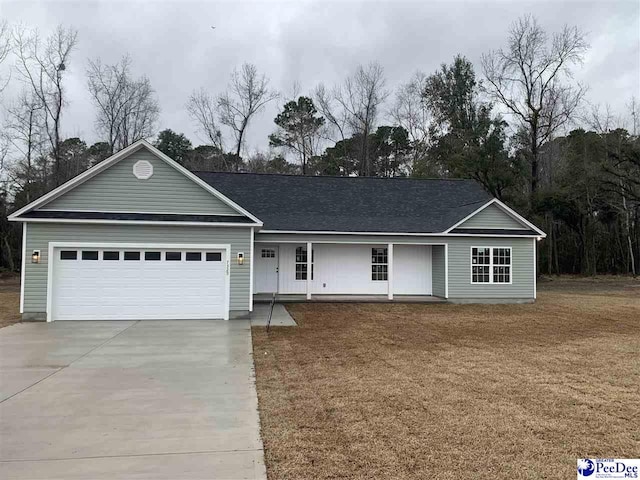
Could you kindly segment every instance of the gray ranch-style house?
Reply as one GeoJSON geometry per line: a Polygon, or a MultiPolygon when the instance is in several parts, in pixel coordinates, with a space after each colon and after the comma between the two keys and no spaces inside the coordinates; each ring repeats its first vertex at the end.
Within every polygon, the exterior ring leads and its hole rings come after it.
{"type": "Polygon", "coordinates": [[[245,316],[253,309],[254,299],[275,293],[304,301],[345,295],[387,300],[440,298],[452,302],[532,302],[536,297],[536,243],[545,233],[484,190],[472,180],[301,176],[237,173],[190,172],[145,141],[139,141],[12,214],[10,220],[23,223],[23,252],[20,309],[25,320],[227,319],[245,316]]]}

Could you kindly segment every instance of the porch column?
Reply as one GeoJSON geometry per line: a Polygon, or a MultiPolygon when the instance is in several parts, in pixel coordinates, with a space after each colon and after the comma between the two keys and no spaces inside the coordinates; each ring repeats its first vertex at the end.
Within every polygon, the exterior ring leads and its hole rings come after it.
{"type": "Polygon", "coordinates": [[[387,247],[388,251],[388,299],[393,300],[393,244],[389,243],[387,247]]]}
{"type": "Polygon", "coordinates": [[[307,255],[307,267],[306,296],[307,300],[311,300],[311,288],[312,266],[312,259],[313,255],[312,250],[312,242],[307,242],[307,249],[306,247],[307,255]]]}
{"type": "Polygon", "coordinates": [[[448,261],[448,243],[444,245],[445,265],[445,298],[448,299],[449,297],[449,288],[448,261]]]}

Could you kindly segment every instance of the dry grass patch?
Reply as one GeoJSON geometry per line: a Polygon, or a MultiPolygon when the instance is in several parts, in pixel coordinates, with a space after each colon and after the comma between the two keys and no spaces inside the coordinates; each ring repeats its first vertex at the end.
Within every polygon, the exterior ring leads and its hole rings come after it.
{"type": "Polygon", "coordinates": [[[10,276],[12,277],[0,279],[0,328],[16,323],[21,321],[21,316],[19,312],[20,294],[20,276],[10,276]]]}
{"type": "Polygon", "coordinates": [[[416,479],[502,478],[509,479],[573,478],[577,457],[637,457],[640,451],[640,289],[617,286],[613,295],[546,287],[535,305],[432,305],[298,304],[288,308],[300,326],[295,328],[252,329],[262,427],[269,479],[361,478],[416,479]]]}

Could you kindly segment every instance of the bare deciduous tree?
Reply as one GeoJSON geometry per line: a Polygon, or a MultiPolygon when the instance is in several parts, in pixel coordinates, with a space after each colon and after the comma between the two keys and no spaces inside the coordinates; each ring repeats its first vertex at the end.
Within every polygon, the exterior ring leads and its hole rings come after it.
{"type": "Polygon", "coordinates": [[[573,85],[562,81],[571,78],[571,67],[582,62],[583,56],[588,48],[584,34],[577,29],[566,26],[559,32],[549,37],[533,16],[528,15],[515,22],[510,29],[507,47],[482,56],[483,71],[489,83],[489,90],[494,99],[503,105],[507,110],[528,133],[528,143],[527,148],[531,170],[530,192],[532,201],[538,188],[539,173],[538,168],[539,155],[542,144],[553,138],[554,133],[568,123],[584,95],[586,89],[579,84],[573,85]]]}
{"type": "MultiPolygon", "coordinates": [[[[6,21],[0,21],[0,68],[7,59],[11,51],[12,46],[10,30],[8,22],[6,21]]],[[[6,88],[9,82],[10,78],[10,73],[4,78],[0,77],[0,94],[6,88]]]]}
{"type": "Polygon", "coordinates": [[[32,91],[44,111],[43,120],[43,126],[51,151],[51,156],[53,160],[53,182],[54,186],[61,184],[60,166],[61,122],[64,103],[63,73],[68,69],[70,55],[77,42],[77,31],[71,28],[65,28],[59,25],[54,32],[43,41],[40,37],[37,30],[28,31],[23,28],[14,29],[13,39],[18,60],[16,70],[32,91]]]}
{"type": "Polygon", "coordinates": [[[349,135],[349,116],[347,111],[340,108],[335,99],[334,91],[329,91],[323,84],[319,84],[313,91],[313,98],[314,102],[317,107],[319,112],[324,116],[328,123],[326,127],[322,133],[325,139],[333,142],[344,141],[349,135]]]}
{"type": "Polygon", "coordinates": [[[25,193],[25,199],[27,203],[33,200],[31,185],[35,182],[44,182],[44,178],[38,178],[42,171],[47,172],[46,164],[43,169],[36,166],[36,157],[42,158],[42,147],[48,141],[43,135],[44,109],[39,99],[30,92],[22,92],[15,103],[7,109],[7,120],[4,127],[13,151],[18,154],[11,166],[9,175],[13,184],[18,185],[20,190],[25,193]]]}
{"type": "Polygon", "coordinates": [[[429,147],[430,139],[430,129],[433,121],[432,114],[424,99],[424,93],[427,81],[427,75],[421,72],[416,72],[409,82],[400,86],[397,90],[394,103],[389,112],[391,117],[397,125],[402,127],[408,132],[412,147],[413,163],[426,156],[429,147]]]}
{"type": "Polygon", "coordinates": [[[269,81],[264,74],[259,74],[255,65],[244,63],[239,71],[235,70],[232,75],[228,91],[217,98],[217,107],[220,123],[231,129],[236,141],[235,154],[239,158],[246,130],[251,119],[264,108],[266,104],[278,98],[279,94],[269,88],[269,81]]]}
{"type": "Polygon", "coordinates": [[[206,136],[212,146],[216,148],[222,153],[224,152],[222,134],[218,125],[218,117],[216,100],[203,89],[192,93],[187,103],[187,110],[189,115],[196,123],[201,132],[206,136]]]}
{"type": "Polygon", "coordinates": [[[315,89],[314,96],[319,110],[325,117],[329,123],[339,134],[343,141],[347,136],[347,129],[350,133],[360,135],[362,139],[359,162],[359,174],[364,175],[371,175],[369,148],[369,134],[374,130],[378,116],[380,107],[388,95],[385,85],[384,70],[379,63],[371,63],[366,68],[362,65],[358,66],[353,76],[347,78],[341,85],[337,85],[329,93],[322,84],[315,89]]]}
{"type": "Polygon", "coordinates": [[[109,144],[112,153],[117,150],[124,148],[134,142],[152,136],[159,114],[159,105],[154,91],[148,78],[143,76],[137,79],[133,79],[130,72],[131,60],[126,56],[114,65],[103,65],[100,60],[90,61],[87,71],[88,87],[98,111],[96,121],[96,127],[99,132],[109,144]]]}

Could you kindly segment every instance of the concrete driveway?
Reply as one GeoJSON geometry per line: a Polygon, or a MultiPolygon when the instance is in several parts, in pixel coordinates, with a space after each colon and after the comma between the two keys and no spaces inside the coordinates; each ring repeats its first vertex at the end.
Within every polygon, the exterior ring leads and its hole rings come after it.
{"type": "Polygon", "coordinates": [[[227,321],[64,322],[19,324],[0,330],[0,479],[112,479],[116,478],[185,479],[243,479],[266,478],[259,428],[249,321],[227,321]]]}

